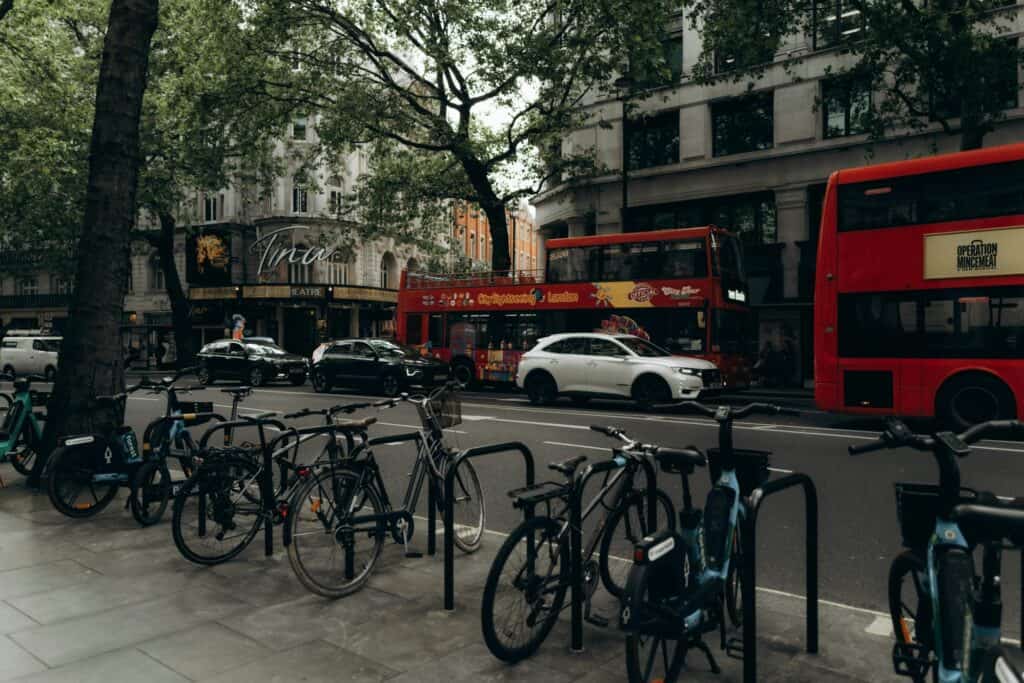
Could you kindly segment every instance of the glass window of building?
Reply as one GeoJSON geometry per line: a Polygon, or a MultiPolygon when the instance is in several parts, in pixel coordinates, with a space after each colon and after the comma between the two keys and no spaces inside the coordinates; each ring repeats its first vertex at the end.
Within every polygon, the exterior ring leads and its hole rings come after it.
{"type": "Polygon", "coordinates": [[[308,117],[304,116],[300,116],[293,119],[292,130],[292,138],[296,140],[307,140],[307,133],[308,117]]]}
{"type": "Polygon", "coordinates": [[[866,132],[865,119],[871,108],[871,93],[869,84],[862,79],[850,77],[838,77],[822,81],[822,92],[821,96],[823,119],[823,132],[825,138],[834,138],[860,134],[866,132]]]}
{"type": "Polygon", "coordinates": [[[767,92],[711,103],[713,150],[714,157],[767,149],[773,147],[773,130],[774,126],[773,107],[773,92],[767,92]]]}
{"type": "Polygon", "coordinates": [[[292,200],[292,211],[295,213],[308,213],[308,192],[306,189],[299,186],[298,181],[296,181],[293,187],[292,200]]]}
{"type": "Polygon", "coordinates": [[[30,296],[38,294],[39,289],[38,280],[35,276],[27,276],[29,277],[18,278],[16,281],[16,294],[23,296],[30,296]]]}
{"type": "Polygon", "coordinates": [[[626,141],[628,153],[628,167],[632,170],[679,163],[680,141],[679,114],[678,109],[658,114],[631,119],[626,122],[626,141]]]}
{"type": "Polygon", "coordinates": [[[825,49],[846,42],[857,40],[863,36],[866,27],[863,15],[852,0],[812,0],[812,29],[814,49],[825,49]]]}

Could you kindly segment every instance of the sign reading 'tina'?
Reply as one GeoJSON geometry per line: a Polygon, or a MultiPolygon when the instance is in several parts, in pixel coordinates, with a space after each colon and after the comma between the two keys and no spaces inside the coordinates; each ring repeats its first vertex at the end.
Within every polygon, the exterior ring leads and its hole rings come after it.
{"type": "Polygon", "coordinates": [[[1017,226],[998,229],[924,235],[924,279],[979,277],[1024,274],[1024,227],[1017,226]]]}

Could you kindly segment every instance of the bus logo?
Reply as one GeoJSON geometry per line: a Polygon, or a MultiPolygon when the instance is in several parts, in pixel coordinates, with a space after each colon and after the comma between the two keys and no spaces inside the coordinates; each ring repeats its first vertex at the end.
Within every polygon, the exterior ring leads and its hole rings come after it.
{"type": "Polygon", "coordinates": [[[997,270],[998,242],[986,242],[980,239],[974,239],[970,243],[957,245],[957,272],[971,272],[997,270]]]}
{"type": "Polygon", "coordinates": [[[628,299],[641,303],[645,303],[650,301],[656,293],[656,289],[645,283],[638,283],[628,295],[628,299]]]}

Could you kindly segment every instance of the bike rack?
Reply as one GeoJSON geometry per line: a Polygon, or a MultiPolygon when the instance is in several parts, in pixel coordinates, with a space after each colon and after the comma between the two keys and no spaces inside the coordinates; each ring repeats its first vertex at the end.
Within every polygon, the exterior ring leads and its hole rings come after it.
{"type": "Polygon", "coordinates": [[[810,477],[802,473],[793,473],[774,480],[769,480],[751,493],[747,500],[747,513],[742,523],[743,564],[742,568],[743,630],[743,683],[755,683],[757,678],[756,605],[756,526],[759,510],[765,498],[800,485],[804,490],[806,535],[805,542],[806,577],[806,651],[811,654],[818,653],[818,501],[816,489],[810,477]]]}
{"type": "MultiPolygon", "coordinates": [[[[527,446],[520,442],[506,442],[469,448],[457,454],[446,471],[444,482],[444,505],[444,610],[454,612],[454,482],[455,474],[463,461],[494,454],[515,451],[520,453],[523,459],[525,468],[525,485],[529,487],[535,484],[535,467],[533,455],[527,446]]],[[[432,536],[436,533],[434,529],[434,510],[436,503],[432,486],[428,486],[428,503],[430,511],[428,536],[432,536]]],[[[530,519],[534,513],[531,508],[524,508],[524,520],[530,519]]],[[[428,537],[428,549],[434,547],[434,541],[428,537]]]]}
{"type": "MultiPolygon", "coordinates": [[[[582,498],[585,487],[592,476],[624,467],[613,459],[590,464],[583,473],[576,475],[570,502],[569,534],[570,538],[571,624],[571,650],[574,654],[583,652],[583,613],[582,528],[582,498]]],[[[657,473],[648,458],[638,458],[644,470],[647,483],[648,511],[648,525],[651,530],[657,529],[657,473]]]]}

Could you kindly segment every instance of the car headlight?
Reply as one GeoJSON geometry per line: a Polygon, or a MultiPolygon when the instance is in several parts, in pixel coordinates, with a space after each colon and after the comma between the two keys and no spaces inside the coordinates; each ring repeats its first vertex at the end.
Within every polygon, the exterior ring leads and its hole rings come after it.
{"type": "Polygon", "coordinates": [[[675,371],[680,374],[694,376],[700,376],[700,370],[692,368],[686,367],[676,367],[675,371]]]}

